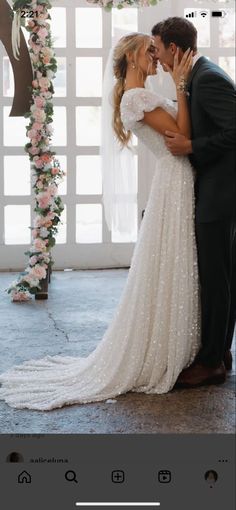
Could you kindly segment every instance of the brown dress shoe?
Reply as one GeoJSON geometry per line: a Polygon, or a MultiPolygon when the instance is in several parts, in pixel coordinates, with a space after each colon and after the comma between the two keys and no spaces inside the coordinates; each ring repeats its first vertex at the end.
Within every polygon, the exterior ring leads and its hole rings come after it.
{"type": "Polygon", "coordinates": [[[224,363],[226,370],[230,371],[231,370],[232,370],[233,359],[232,352],[229,350],[228,349],[225,353],[223,361],[224,361],[224,363]]]}
{"type": "Polygon", "coordinates": [[[223,361],[218,368],[208,367],[203,365],[199,363],[194,364],[188,368],[182,371],[177,380],[175,387],[180,388],[188,388],[214,384],[221,384],[225,382],[226,378],[226,372],[225,367],[223,361]]]}

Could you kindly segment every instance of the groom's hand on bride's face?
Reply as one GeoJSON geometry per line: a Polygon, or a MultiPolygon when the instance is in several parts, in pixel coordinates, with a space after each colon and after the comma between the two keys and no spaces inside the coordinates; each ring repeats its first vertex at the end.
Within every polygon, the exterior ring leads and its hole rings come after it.
{"type": "Polygon", "coordinates": [[[169,131],[165,131],[165,143],[168,149],[174,156],[183,155],[191,154],[192,152],[192,144],[191,140],[190,140],[183,135],[169,131]]]}

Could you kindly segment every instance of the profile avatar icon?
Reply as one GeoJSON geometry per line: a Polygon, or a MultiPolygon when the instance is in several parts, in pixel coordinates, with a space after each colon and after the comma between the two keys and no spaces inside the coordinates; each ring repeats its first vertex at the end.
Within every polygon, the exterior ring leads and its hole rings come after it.
{"type": "Polygon", "coordinates": [[[218,480],[218,476],[217,472],[213,470],[210,470],[205,473],[205,479],[208,484],[209,484],[210,488],[214,488],[213,487],[217,481],[218,480]]]}
{"type": "Polygon", "coordinates": [[[10,462],[15,463],[24,462],[24,459],[21,453],[13,451],[14,452],[12,452],[7,456],[6,461],[6,462],[10,462]]]}

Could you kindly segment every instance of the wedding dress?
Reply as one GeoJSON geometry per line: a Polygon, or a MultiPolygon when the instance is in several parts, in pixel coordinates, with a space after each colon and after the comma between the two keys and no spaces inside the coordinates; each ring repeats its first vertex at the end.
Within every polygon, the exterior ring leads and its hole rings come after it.
{"type": "Polygon", "coordinates": [[[121,104],[121,113],[124,126],[136,134],[155,155],[157,162],[148,201],[133,254],[127,281],[113,319],[96,349],[86,358],[54,356],[48,356],[43,359],[28,361],[19,366],[14,367],[0,376],[1,387],[0,395],[11,407],[47,410],[77,403],[85,403],[105,400],[130,391],[151,394],[160,394],[168,392],[173,387],[180,372],[193,361],[199,349],[199,303],[197,257],[194,230],[194,181],[193,170],[187,157],[174,157],[166,148],[163,137],[142,122],[143,112],[152,110],[160,106],[176,118],[176,108],[174,103],[146,89],[137,88],[124,92],[121,104]]]}

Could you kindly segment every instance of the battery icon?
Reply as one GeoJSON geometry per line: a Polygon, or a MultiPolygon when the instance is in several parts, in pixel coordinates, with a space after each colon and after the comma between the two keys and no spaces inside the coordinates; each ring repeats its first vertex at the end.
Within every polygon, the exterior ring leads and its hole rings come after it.
{"type": "Polygon", "coordinates": [[[225,11],[212,11],[212,17],[224,17],[226,15],[225,11]]]}

